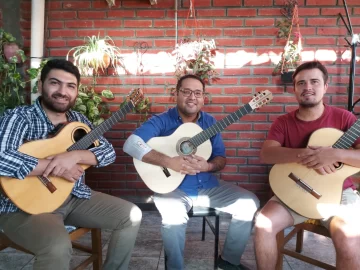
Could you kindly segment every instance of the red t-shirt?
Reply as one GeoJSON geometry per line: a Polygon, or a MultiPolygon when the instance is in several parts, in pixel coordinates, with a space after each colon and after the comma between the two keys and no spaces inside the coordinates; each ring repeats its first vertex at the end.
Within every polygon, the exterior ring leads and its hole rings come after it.
{"type": "MultiPolygon", "coordinates": [[[[302,121],[296,117],[297,110],[291,112],[276,119],[272,125],[268,134],[267,140],[274,140],[280,143],[282,147],[293,148],[306,148],[311,134],[318,129],[327,127],[328,128],[335,128],[344,132],[348,130],[356,121],[357,119],[351,112],[335,107],[325,105],[324,111],[321,117],[313,121],[302,121]]],[[[344,183],[344,189],[351,187],[355,188],[349,176],[344,183]]],[[[360,143],[360,138],[358,138],[353,145],[354,146],[360,143]]]]}

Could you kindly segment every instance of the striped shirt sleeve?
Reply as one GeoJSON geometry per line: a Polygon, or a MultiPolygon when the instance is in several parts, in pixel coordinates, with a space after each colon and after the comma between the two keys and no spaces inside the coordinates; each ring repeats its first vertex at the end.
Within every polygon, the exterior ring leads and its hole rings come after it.
{"type": "Polygon", "coordinates": [[[25,119],[17,114],[12,114],[0,118],[0,163],[0,175],[14,178],[23,179],[36,167],[38,163],[38,159],[34,157],[24,154],[18,151],[18,149],[23,142],[28,129],[28,125],[25,119]]]}

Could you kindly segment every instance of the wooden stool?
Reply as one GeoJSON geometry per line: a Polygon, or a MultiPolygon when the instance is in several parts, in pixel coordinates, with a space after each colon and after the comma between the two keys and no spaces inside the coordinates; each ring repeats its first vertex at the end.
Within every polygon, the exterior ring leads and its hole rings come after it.
{"type": "Polygon", "coordinates": [[[303,247],[303,240],[304,230],[306,230],[318,234],[331,238],[329,231],[321,225],[319,221],[315,220],[309,220],[305,222],[297,225],[296,225],[292,231],[284,237],[284,231],[279,232],[277,236],[278,256],[277,264],[276,266],[276,270],[282,270],[283,264],[283,256],[287,255],[297,259],[319,267],[325,269],[329,269],[333,270],[337,269],[333,266],[328,264],[312,258],[301,254],[303,247]],[[290,250],[285,248],[286,243],[292,238],[296,233],[296,247],[295,251],[290,250]]]}
{"type": "MultiPolygon", "coordinates": [[[[87,259],[74,268],[74,270],[82,270],[92,263],[94,270],[102,270],[102,254],[101,233],[101,229],[79,228],[75,228],[75,229],[69,232],[70,240],[71,238],[73,248],[89,253],[91,255],[87,259]],[[89,247],[73,242],[78,239],[91,231],[92,242],[92,246],[89,247]]],[[[14,248],[14,249],[22,251],[29,254],[34,254],[20,246],[12,242],[4,233],[0,231],[0,251],[8,247],[14,248]]]]}

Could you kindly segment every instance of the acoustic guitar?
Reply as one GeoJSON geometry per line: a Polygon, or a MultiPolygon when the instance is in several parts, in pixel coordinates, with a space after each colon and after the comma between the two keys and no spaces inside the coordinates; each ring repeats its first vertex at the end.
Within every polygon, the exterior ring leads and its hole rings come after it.
{"type": "MultiPolygon", "coordinates": [[[[132,111],[137,103],[144,98],[140,88],[130,93],[127,98],[128,102],[119,110],[106,120],[92,130],[86,124],[79,122],[71,122],[63,127],[54,137],[46,139],[28,142],[20,146],[19,151],[25,154],[41,159],[68,151],[88,149],[91,146],[96,146],[99,144],[97,139],[123,118],[128,112],[132,111]]],[[[48,178],[41,176],[29,176],[22,180],[6,177],[0,177],[0,183],[3,191],[10,200],[19,208],[25,212],[31,214],[37,214],[51,212],[59,208],[72,191],[75,184],[60,177],[49,176],[48,178]]],[[[87,169],[90,165],[82,165],[83,169],[87,169]]]]}
{"type": "MultiPolygon", "coordinates": [[[[314,219],[320,219],[329,217],[335,215],[341,202],[343,186],[345,179],[359,171],[360,169],[355,167],[344,164],[340,164],[337,168],[336,172],[329,174],[321,175],[313,169],[309,169],[305,166],[295,163],[287,163],[283,164],[275,164],[270,171],[269,179],[271,188],[275,195],[292,210],[303,216],[314,219]]],[[[343,133],[342,131],[332,128],[322,128],[315,131],[310,137],[308,145],[319,146],[331,146],[338,149],[349,149],[360,135],[360,120],[357,120],[347,132],[343,133]]]]}
{"type": "MultiPolygon", "coordinates": [[[[151,138],[147,143],[151,148],[168,156],[171,157],[182,155],[183,156],[195,154],[202,157],[206,160],[208,160],[212,152],[212,147],[209,139],[222,131],[227,127],[238,120],[243,116],[247,114],[269,102],[272,98],[272,94],[268,89],[257,94],[250,102],[236,111],[230,114],[210,127],[204,130],[201,127],[194,123],[185,123],[178,127],[176,131],[169,136],[157,137],[151,138]]],[[[136,170],[142,179],[149,188],[155,192],[160,193],[168,193],[176,189],[184,179],[185,175],[179,173],[168,168],[164,168],[137,160],[138,159],[133,159],[136,170]]]]}

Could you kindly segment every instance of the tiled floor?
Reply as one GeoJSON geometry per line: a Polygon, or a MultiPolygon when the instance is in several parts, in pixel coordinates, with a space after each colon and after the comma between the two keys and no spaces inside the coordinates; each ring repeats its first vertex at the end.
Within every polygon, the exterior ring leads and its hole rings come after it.
{"type": "MultiPolygon", "coordinates": [[[[143,219],[131,261],[129,269],[134,270],[149,270],[164,269],[164,260],[160,230],[160,226],[161,220],[158,212],[154,211],[143,212],[143,219]]],[[[185,270],[209,270],[213,269],[214,236],[208,227],[207,229],[205,242],[201,241],[201,218],[191,218],[188,225],[185,258],[185,270]]],[[[335,252],[331,240],[321,236],[309,233],[305,235],[304,248],[304,254],[309,254],[328,263],[335,264],[335,252]]],[[[18,252],[12,249],[6,249],[0,253],[0,270],[19,270],[32,269],[33,260],[33,256],[18,252]]],[[[292,269],[297,270],[320,269],[286,256],[284,262],[284,270],[288,270],[292,269]]],[[[253,243],[251,238],[242,257],[242,263],[250,268],[255,270],[256,266],[253,247],[253,243]]],[[[222,247],[229,222],[229,216],[221,216],[220,235],[220,246],[222,247]]],[[[85,253],[75,252],[71,264],[74,265],[85,258],[85,253]]],[[[110,234],[109,230],[102,233],[104,246],[103,253],[105,258],[107,248],[107,244],[110,234]]],[[[294,248],[295,243],[294,239],[288,243],[289,247],[294,248]]],[[[90,243],[90,237],[84,237],[82,241],[90,243]]]]}

